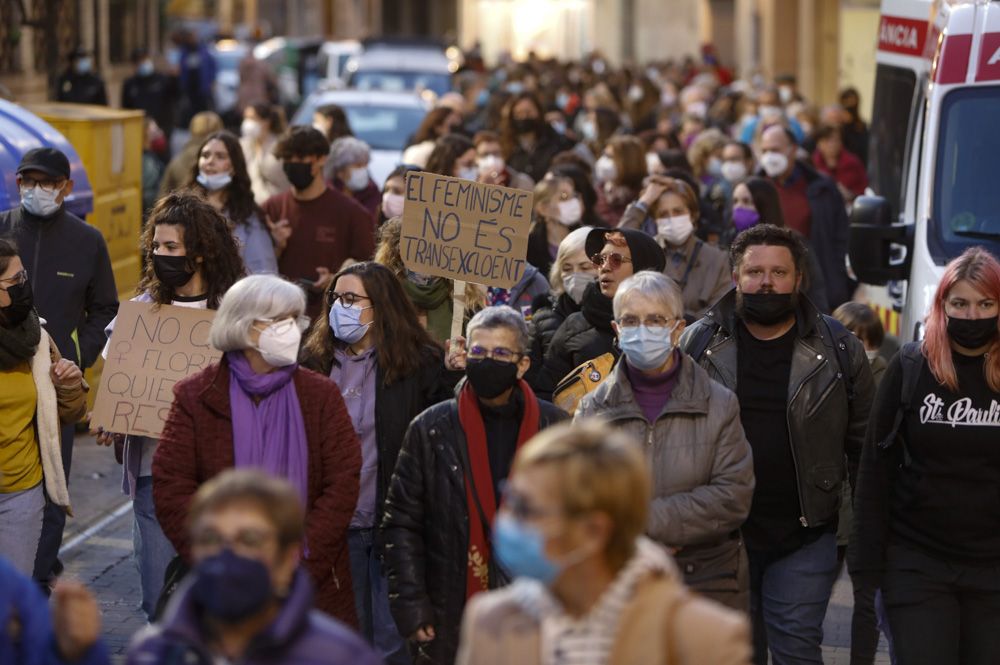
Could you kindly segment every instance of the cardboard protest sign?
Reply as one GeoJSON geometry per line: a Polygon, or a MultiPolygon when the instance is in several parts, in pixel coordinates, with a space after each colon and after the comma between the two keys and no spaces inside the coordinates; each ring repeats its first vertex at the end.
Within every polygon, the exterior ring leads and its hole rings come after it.
{"type": "Polygon", "coordinates": [[[414,272],[509,289],[520,281],[526,268],[527,245],[533,199],[531,192],[420,172],[411,172],[407,175],[400,250],[405,266],[414,272]]]}
{"type": "Polygon", "coordinates": [[[91,420],[91,428],[101,427],[111,432],[159,438],[173,400],[173,386],[182,379],[198,372],[219,359],[221,353],[209,344],[209,334],[215,311],[165,305],[157,308],[152,303],[124,302],[120,305],[91,420]]]}

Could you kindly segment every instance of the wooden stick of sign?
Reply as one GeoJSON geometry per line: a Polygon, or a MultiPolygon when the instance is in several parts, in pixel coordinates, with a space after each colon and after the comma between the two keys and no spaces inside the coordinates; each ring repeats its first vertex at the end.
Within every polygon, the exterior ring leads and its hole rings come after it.
{"type": "Polygon", "coordinates": [[[454,282],[452,299],[453,305],[453,313],[451,325],[451,334],[450,336],[453,340],[462,335],[463,331],[465,311],[466,307],[466,282],[455,280],[454,282]]]}

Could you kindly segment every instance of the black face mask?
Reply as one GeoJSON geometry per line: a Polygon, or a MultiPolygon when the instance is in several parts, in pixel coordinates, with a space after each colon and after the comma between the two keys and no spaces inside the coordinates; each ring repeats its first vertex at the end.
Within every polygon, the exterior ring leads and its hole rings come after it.
{"type": "Polygon", "coordinates": [[[998,317],[994,316],[990,318],[974,319],[964,319],[953,317],[948,317],[947,326],[947,333],[954,342],[967,349],[978,349],[991,343],[998,336],[998,317]]]}
{"type": "Polygon", "coordinates": [[[490,358],[479,360],[471,360],[467,362],[466,375],[469,382],[478,397],[488,399],[496,398],[515,384],[518,379],[517,375],[518,367],[517,363],[500,362],[490,358]]]}
{"type": "Polygon", "coordinates": [[[794,313],[796,304],[792,294],[762,293],[742,293],[739,313],[744,320],[762,325],[774,325],[786,320],[794,313]]]}
{"type": "Polygon", "coordinates": [[[237,623],[255,615],[265,608],[273,597],[270,573],[262,562],[235,554],[228,548],[199,562],[192,571],[194,576],[192,591],[194,598],[211,617],[227,623],[237,623]]]}
{"type": "Polygon", "coordinates": [[[194,275],[194,270],[191,270],[186,256],[175,256],[161,255],[153,254],[153,265],[154,273],[159,281],[172,289],[176,289],[188,283],[194,275]]]}
{"type": "Polygon", "coordinates": [[[284,162],[282,166],[284,173],[293,187],[298,190],[303,190],[309,187],[313,183],[314,179],[312,172],[312,164],[300,162],[284,162]]]}
{"type": "Polygon", "coordinates": [[[32,310],[33,306],[33,294],[30,282],[25,280],[24,284],[11,286],[7,288],[7,293],[12,302],[8,306],[0,308],[0,310],[6,323],[9,327],[17,327],[24,322],[32,310]]]}
{"type": "Polygon", "coordinates": [[[537,118],[524,118],[520,119],[512,119],[512,126],[515,131],[520,134],[535,132],[537,131],[539,123],[537,118]]]}

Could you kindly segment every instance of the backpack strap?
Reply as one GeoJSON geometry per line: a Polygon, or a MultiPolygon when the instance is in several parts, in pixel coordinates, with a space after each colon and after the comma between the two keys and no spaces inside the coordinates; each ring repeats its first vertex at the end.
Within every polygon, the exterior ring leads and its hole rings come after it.
{"type": "Polygon", "coordinates": [[[892,428],[885,438],[877,443],[877,447],[883,451],[887,451],[898,439],[901,446],[904,466],[909,467],[912,461],[905,439],[900,434],[900,430],[907,411],[912,405],[924,359],[921,349],[921,342],[916,341],[905,344],[898,353],[902,374],[900,401],[899,406],[896,412],[892,428]]]}
{"type": "Polygon", "coordinates": [[[691,358],[696,362],[700,362],[702,356],[721,326],[714,321],[703,326],[691,340],[686,351],[691,358]]]}

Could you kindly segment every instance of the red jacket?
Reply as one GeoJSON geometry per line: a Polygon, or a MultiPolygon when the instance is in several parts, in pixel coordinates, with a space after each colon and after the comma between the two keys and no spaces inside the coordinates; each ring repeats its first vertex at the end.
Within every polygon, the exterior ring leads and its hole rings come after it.
{"type": "Polygon", "coordinates": [[[856,196],[862,195],[869,184],[865,166],[857,156],[845,149],[842,149],[836,167],[831,170],[827,165],[818,147],[814,152],[812,158],[813,165],[819,172],[832,178],[856,196]]]}
{"type": "MultiPolygon", "coordinates": [[[[299,367],[293,379],[302,410],[308,443],[308,498],[304,563],[317,586],[316,607],[351,626],[358,626],[350,575],[347,532],[358,499],[361,458],[360,446],[350,417],[336,384],[320,374],[299,367]]],[[[234,447],[229,394],[230,376],[225,359],[180,382],[174,388],[175,398],[153,460],[153,493],[157,517],[164,533],[185,560],[190,562],[190,547],[187,520],[189,502],[201,484],[234,465],[234,447]]]]}

